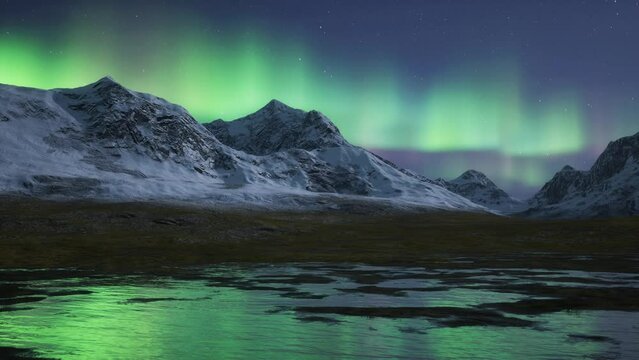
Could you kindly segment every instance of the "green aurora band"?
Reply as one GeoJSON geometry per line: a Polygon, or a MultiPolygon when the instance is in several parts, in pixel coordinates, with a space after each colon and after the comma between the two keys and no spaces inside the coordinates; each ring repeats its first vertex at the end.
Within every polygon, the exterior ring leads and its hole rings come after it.
{"type": "MultiPolygon", "coordinates": [[[[249,25],[241,26],[221,34],[211,31],[202,31],[204,22],[195,18],[177,19],[177,26],[164,28],[157,25],[167,22],[164,18],[154,19],[139,31],[116,30],[111,20],[118,17],[102,7],[103,21],[88,25],[86,19],[76,16],[50,34],[35,34],[22,30],[4,29],[0,37],[0,83],[42,88],[62,88],[86,85],[108,74],[127,87],[154,94],[185,107],[202,123],[219,118],[231,120],[255,111],[274,98],[301,109],[318,109],[332,119],[350,142],[370,149],[446,153],[491,152],[506,160],[497,168],[492,164],[482,164],[498,180],[513,180],[532,186],[540,186],[556,169],[546,169],[539,161],[550,156],[574,155],[584,150],[591,141],[586,131],[589,120],[584,113],[585,105],[577,93],[566,89],[546,94],[539,100],[526,92],[524,76],[513,59],[452,66],[446,72],[415,87],[397,68],[391,58],[347,65],[338,60],[324,61],[304,41],[292,34],[277,36],[249,25]]],[[[477,167],[469,159],[452,155],[460,161],[449,162],[437,176],[454,177],[467,167],[477,167]]]]}
{"type": "Polygon", "coordinates": [[[315,55],[302,45],[276,43],[258,35],[246,33],[231,39],[196,33],[163,34],[162,39],[135,46],[120,41],[112,35],[70,32],[65,40],[54,43],[42,42],[32,37],[0,36],[0,83],[45,88],[82,86],[108,74],[129,87],[157,95],[184,106],[200,121],[207,122],[217,118],[231,120],[256,110],[273,98],[304,110],[318,109],[330,117],[349,140],[358,145],[380,149],[405,149],[433,152],[456,151],[496,151],[508,156],[543,156],[578,152],[584,147],[585,139],[580,100],[576,94],[562,93],[533,105],[525,103],[520,72],[513,64],[485,69],[484,76],[454,74],[432,82],[419,95],[402,89],[401,77],[389,70],[391,66],[370,66],[364,76],[359,77],[343,73],[329,72],[314,61],[315,55]]]}

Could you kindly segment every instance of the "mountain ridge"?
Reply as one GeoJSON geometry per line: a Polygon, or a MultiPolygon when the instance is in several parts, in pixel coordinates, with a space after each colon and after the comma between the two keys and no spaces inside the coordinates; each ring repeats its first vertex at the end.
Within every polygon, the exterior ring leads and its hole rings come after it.
{"type": "Polygon", "coordinates": [[[109,77],[104,77],[95,82],[78,88],[44,90],[0,84],[0,189],[0,193],[47,197],[136,200],[183,201],[213,204],[310,209],[329,208],[342,200],[384,203],[391,207],[486,212],[488,207],[501,213],[546,218],[564,218],[639,215],[639,133],[611,141],[589,170],[577,170],[566,164],[526,204],[511,197],[480,171],[469,170],[452,180],[429,180],[347,141],[336,126],[321,112],[298,110],[274,99],[252,114],[229,122],[220,120],[201,125],[182,107],[155,96],[130,90],[109,77]]]}
{"type": "Polygon", "coordinates": [[[529,201],[530,208],[524,214],[537,217],[593,217],[639,215],[639,132],[610,142],[589,170],[577,170],[567,165],[554,175],[529,201]]]}
{"type": "Polygon", "coordinates": [[[346,141],[333,123],[321,113],[315,110],[307,112],[293,108],[277,100],[273,99],[263,107],[254,113],[229,122],[221,120],[217,120],[203,125],[208,129],[222,142],[236,149],[255,155],[265,155],[281,150],[294,148],[312,150],[321,147],[332,147],[344,145],[346,141]]]}
{"type": "Polygon", "coordinates": [[[252,115],[252,127],[260,130],[246,136],[250,140],[261,134],[262,142],[219,140],[211,129],[197,122],[184,108],[157,97],[127,89],[108,76],[80,88],[43,90],[0,85],[0,162],[0,192],[33,196],[138,200],[184,201],[213,204],[239,204],[243,206],[282,207],[305,209],[328,207],[344,201],[383,202],[398,208],[422,207],[429,209],[464,211],[487,211],[481,207],[404,169],[399,168],[363,149],[349,144],[328,118],[316,111],[305,112],[291,108],[278,101],[272,101],[252,115]],[[274,133],[273,118],[281,128],[274,133]],[[265,131],[277,136],[274,141],[265,131]]]}

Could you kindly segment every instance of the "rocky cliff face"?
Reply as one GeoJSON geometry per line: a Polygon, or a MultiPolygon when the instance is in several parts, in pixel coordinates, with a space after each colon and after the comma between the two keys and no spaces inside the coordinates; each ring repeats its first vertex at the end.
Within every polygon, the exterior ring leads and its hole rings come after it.
{"type": "MultiPolygon", "coordinates": [[[[55,94],[54,99],[67,107],[75,118],[81,120],[84,140],[100,145],[96,149],[128,149],[157,161],[170,160],[200,169],[208,168],[232,170],[237,160],[223,148],[219,142],[201,127],[199,123],[184,109],[158,98],[128,90],[108,77],[106,77],[91,85],[78,89],[64,90],[55,94]]],[[[94,151],[94,157],[109,157],[103,152],[94,151]]]]}
{"type": "Polygon", "coordinates": [[[634,215],[639,214],[639,133],[632,136],[622,138],[611,142],[588,171],[580,171],[567,166],[557,173],[529,202],[531,207],[526,213],[532,216],[547,217],[596,217],[634,215]]]}

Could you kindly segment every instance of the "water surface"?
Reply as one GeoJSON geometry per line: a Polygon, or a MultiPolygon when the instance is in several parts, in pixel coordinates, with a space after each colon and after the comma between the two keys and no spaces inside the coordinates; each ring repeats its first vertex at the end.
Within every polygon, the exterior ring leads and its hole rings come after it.
{"type": "Polygon", "coordinates": [[[578,305],[579,310],[567,309],[569,302],[543,302],[561,297],[573,299],[573,289],[585,289],[587,295],[617,297],[617,291],[633,296],[639,289],[639,278],[636,274],[516,269],[482,269],[466,270],[368,266],[356,264],[288,264],[275,266],[224,265],[206,268],[170,270],[171,275],[109,275],[61,270],[24,271],[8,270],[1,271],[0,347],[28,349],[45,358],[76,359],[149,359],[154,358],[187,359],[500,359],[633,359],[639,354],[639,312],[613,300],[609,310],[604,306],[578,305]],[[520,305],[531,299],[536,301],[534,306],[520,305]]]}

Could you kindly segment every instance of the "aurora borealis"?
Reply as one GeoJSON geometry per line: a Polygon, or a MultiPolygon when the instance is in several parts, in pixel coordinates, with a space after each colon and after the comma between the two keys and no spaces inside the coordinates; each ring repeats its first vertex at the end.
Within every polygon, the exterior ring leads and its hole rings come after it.
{"type": "Polygon", "coordinates": [[[524,197],[547,181],[564,163],[586,169],[610,140],[639,131],[639,51],[633,44],[639,41],[639,4],[635,1],[487,1],[400,1],[348,1],[297,2],[293,1],[195,1],[173,2],[112,1],[108,3],[89,1],[5,1],[0,4],[0,83],[46,88],[82,86],[108,74],[128,87],[157,95],[184,106],[202,123],[218,118],[230,120],[255,111],[273,98],[304,110],[317,109],[329,116],[352,143],[369,148],[430,177],[454,177],[469,167],[483,171],[506,189],[524,197]]]}

